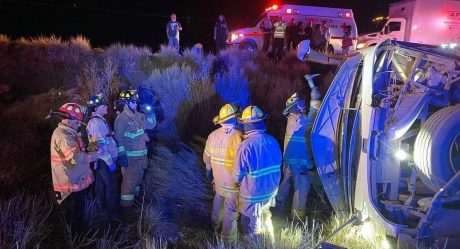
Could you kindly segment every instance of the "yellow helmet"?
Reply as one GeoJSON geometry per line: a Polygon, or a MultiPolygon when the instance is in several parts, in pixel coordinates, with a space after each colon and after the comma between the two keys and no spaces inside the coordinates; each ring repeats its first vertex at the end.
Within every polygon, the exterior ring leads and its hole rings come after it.
{"type": "Polygon", "coordinates": [[[265,120],[268,116],[267,114],[262,111],[259,107],[255,106],[249,106],[245,108],[242,114],[242,118],[238,121],[243,124],[254,123],[259,122],[265,120]]]}
{"type": "MultiPolygon", "coordinates": [[[[283,115],[286,115],[290,113],[298,111],[299,109],[305,109],[305,102],[304,100],[300,98],[299,94],[296,91],[286,102],[286,106],[284,110],[283,111],[283,115]]],[[[301,110],[303,111],[305,110],[301,110]]]]}
{"type": "Polygon", "coordinates": [[[213,122],[216,124],[219,124],[229,120],[233,118],[236,118],[240,113],[240,109],[238,105],[234,104],[226,104],[220,109],[219,114],[219,115],[213,118],[213,122]]]}

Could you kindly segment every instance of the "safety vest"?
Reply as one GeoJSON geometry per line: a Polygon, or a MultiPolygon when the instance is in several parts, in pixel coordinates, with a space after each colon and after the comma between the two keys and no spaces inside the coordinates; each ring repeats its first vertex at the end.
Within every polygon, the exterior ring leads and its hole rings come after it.
{"type": "Polygon", "coordinates": [[[236,182],[240,187],[239,200],[244,202],[253,203],[262,203],[267,202],[273,198],[277,193],[279,183],[281,175],[281,169],[282,157],[280,148],[276,139],[262,131],[253,131],[248,134],[238,148],[235,160],[235,176],[236,182]]]}
{"type": "Polygon", "coordinates": [[[156,119],[148,120],[144,114],[136,111],[134,112],[125,106],[123,112],[118,115],[115,121],[115,138],[117,142],[118,146],[118,153],[121,154],[125,153],[129,157],[142,157],[147,156],[147,150],[146,143],[150,141],[145,131],[147,129],[153,129],[156,125],[156,119]]]}
{"type": "Polygon", "coordinates": [[[287,25],[283,22],[282,21],[274,23],[274,32],[273,37],[276,38],[285,38],[285,36],[287,25]]]}
{"type": "Polygon", "coordinates": [[[89,165],[92,158],[89,154],[83,151],[84,147],[83,142],[76,130],[61,123],[59,123],[57,128],[54,131],[51,138],[50,150],[51,154],[51,165],[53,188],[56,194],[57,200],[59,204],[73,192],[77,192],[86,189],[94,180],[94,178],[89,165]]]}
{"type": "Polygon", "coordinates": [[[208,137],[203,156],[203,160],[208,170],[212,170],[216,193],[224,197],[228,197],[238,192],[238,188],[234,185],[233,172],[234,160],[237,148],[243,139],[243,134],[233,126],[225,126],[224,126],[212,132],[208,137]]]}

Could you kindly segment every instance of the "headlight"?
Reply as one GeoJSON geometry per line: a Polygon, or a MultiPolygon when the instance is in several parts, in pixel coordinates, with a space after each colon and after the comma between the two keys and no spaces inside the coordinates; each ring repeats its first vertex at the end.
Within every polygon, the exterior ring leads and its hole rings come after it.
{"type": "Polygon", "coordinates": [[[367,45],[364,43],[360,43],[358,44],[357,45],[357,49],[361,49],[365,47],[367,45]]]}
{"type": "Polygon", "coordinates": [[[231,35],[231,41],[235,41],[238,37],[238,35],[234,33],[232,34],[231,35]]]}

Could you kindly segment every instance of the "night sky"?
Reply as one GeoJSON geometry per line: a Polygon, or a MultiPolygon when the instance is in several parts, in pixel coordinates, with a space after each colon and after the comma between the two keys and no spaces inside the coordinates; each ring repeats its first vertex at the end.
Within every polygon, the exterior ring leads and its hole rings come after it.
{"type": "MultiPolygon", "coordinates": [[[[0,33],[5,34],[12,38],[54,34],[63,38],[81,34],[90,39],[94,47],[101,46],[107,46],[114,42],[129,43],[148,46],[156,50],[160,44],[165,42],[165,25],[169,18],[170,13],[175,12],[184,29],[181,35],[181,46],[190,46],[198,42],[204,43],[206,49],[212,46],[212,36],[213,24],[219,14],[224,14],[231,29],[247,26],[255,21],[266,7],[274,3],[282,5],[283,1],[237,0],[130,0],[73,0],[0,0],[0,33]]],[[[388,11],[388,4],[394,0],[371,1],[367,0],[292,0],[285,3],[319,6],[326,6],[353,9],[359,33],[378,30],[371,21],[373,17],[380,15],[386,15],[388,11]]]]}

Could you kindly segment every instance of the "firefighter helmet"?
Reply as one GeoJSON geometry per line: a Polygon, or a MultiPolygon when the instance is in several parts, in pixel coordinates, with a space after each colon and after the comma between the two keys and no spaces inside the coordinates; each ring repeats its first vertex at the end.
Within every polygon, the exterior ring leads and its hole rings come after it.
{"type": "Polygon", "coordinates": [[[238,117],[240,113],[240,109],[238,105],[234,104],[226,104],[220,109],[219,114],[219,115],[213,118],[214,125],[215,124],[219,124],[229,120],[233,118],[237,118],[238,117]]]}
{"type": "Polygon", "coordinates": [[[87,106],[95,108],[103,105],[107,105],[107,103],[104,99],[101,93],[97,95],[93,96],[90,96],[87,102],[87,106]]]}
{"type": "Polygon", "coordinates": [[[283,115],[287,115],[290,113],[296,113],[301,112],[302,114],[305,110],[305,102],[304,100],[300,98],[299,94],[296,91],[286,102],[286,106],[284,110],[283,111],[283,115]]]}
{"type": "Polygon", "coordinates": [[[85,120],[84,119],[84,112],[83,108],[79,105],[75,103],[66,103],[59,108],[59,112],[61,113],[64,118],[81,121],[85,120]]]}
{"type": "Polygon", "coordinates": [[[246,124],[250,123],[254,123],[259,122],[265,120],[268,116],[267,114],[262,111],[259,107],[255,106],[249,106],[245,108],[239,121],[239,123],[246,124]]]}
{"type": "Polygon", "coordinates": [[[137,91],[135,90],[128,90],[126,91],[122,91],[119,95],[119,100],[130,102],[128,101],[137,101],[138,99],[137,91]]]}

